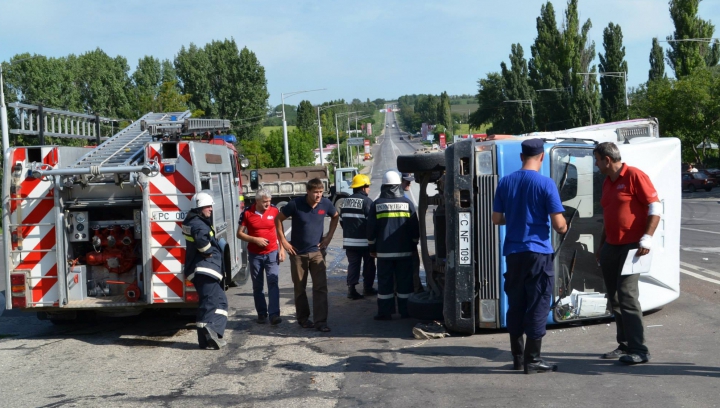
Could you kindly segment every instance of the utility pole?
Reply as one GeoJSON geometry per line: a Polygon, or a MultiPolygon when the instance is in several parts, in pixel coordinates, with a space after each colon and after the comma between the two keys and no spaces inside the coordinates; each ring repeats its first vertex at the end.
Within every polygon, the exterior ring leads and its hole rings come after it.
{"type": "Polygon", "coordinates": [[[288,142],[287,127],[285,112],[284,107],[284,98],[293,96],[302,93],[312,92],[316,91],[327,90],[324,88],[320,89],[298,91],[287,93],[281,93],[282,107],[283,136],[283,142],[285,163],[285,167],[288,168],[290,167],[288,142]]]}
{"type": "Polygon", "coordinates": [[[526,104],[530,104],[531,110],[532,129],[535,130],[535,127],[534,112],[532,100],[507,100],[503,102],[506,103],[515,103],[526,104]]]}
{"type": "Polygon", "coordinates": [[[626,110],[626,118],[629,119],[629,102],[627,90],[627,72],[598,72],[594,73],[577,73],[577,75],[581,75],[585,76],[592,75],[596,75],[608,77],[622,78],[623,80],[625,100],[626,110]]]}

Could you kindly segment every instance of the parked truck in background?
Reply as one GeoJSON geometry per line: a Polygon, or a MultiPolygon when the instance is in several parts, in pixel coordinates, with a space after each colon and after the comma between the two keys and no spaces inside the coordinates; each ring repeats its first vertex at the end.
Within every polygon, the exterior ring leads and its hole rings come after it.
{"type": "Polygon", "coordinates": [[[594,258],[604,222],[600,202],[604,177],[594,165],[593,149],[600,142],[614,142],[619,146],[623,162],[643,170],[655,184],[663,209],[661,221],[654,235],[650,272],[640,274],[640,304],[644,311],[661,307],[679,297],[679,249],[681,198],[680,164],[681,148],[678,138],[659,137],[658,121],[652,118],[625,121],[552,132],[493,138],[459,140],[443,152],[398,156],[397,163],[399,171],[415,173],[415,179],[421,185],[418,210],[421,226],[421,255],[425,269],[428,291],[410,296],[408,307],[410,314],[417,318],[443,320],[450,330],[468,334],[480,329],[504,328],[508,304],[503,288],[506,266],[501,251],[506,234],[506,226],[494,226],[491,220],[494,193],[499,179],[521,168],[520,152],[522,140],[539,137],[545,139],[545,157],[540,173],[556,181],[570,227],[565,236],[553,233],[552,242],[556,249],[554,290],[548,324],[607,318],[611,316],[602,274],[594,258]],[[432,232],[426,225],[426,212],[434,207],[432,232]],[[435,183],[439,194],[428,196],[427,185],[435,183]],[[428,237],[431,233],[435,239],[434,255],[428,247],[428,237]]]}
{"type": "MultiPolygon", "coordinates": [[[[185,280],[183,270],[185,247],[181,226],[196,193],[202,190],[210,191],[214,199],[213,221],[216,235],[224,254],[224,280],[226,287],[232,282],[246,280],[245,257],[239,240],[235,239],[235,228],[243,203],[241,199],[241,171],[248,163],[223,136],[215,136],[214,131],[229,129],[230,121],[213,119],[193,119],[188,112],[149,113],[94,148],[49,145],[10,147],[5,154],[3,183],[4,273],[8,291],[5,307],[37,312],[39,317],[58,322],[74,319],[81,310],[126,315],[139,313],[148,308],[197,308],[198,296],[191,282],[185,280]],[[202,138],[183,136],[200,134],[202,138]]],[[[86,137],[68,134],[67,120],[82,122],[85,118],[72,112],[52,111],[44,123],[50,122],[57,137],[86,137]]],[[[21,118],[37,117],[32,107],[27,107],[21,118]]],[[[82,127],[78,125],[69,132],[79,133],[82,127]]]]}
{"type": "Polygon", "coordinates": [[[255,169],[242,174],[242,187],[245,200],[254,201],[255,193],[259,188],[264,188],[272,194],[272,203],[280,209],[294,198],[306,195],[306,183],[313,178],[319,178],[323,183],[326,196],[336,205],[344,198],[352,195],[351,180],[358,172],[358,168],[336,168],[334,172],[334,184],[330,180],[328,167],[324,166],[303,166],[299,167],[255,169]]]}

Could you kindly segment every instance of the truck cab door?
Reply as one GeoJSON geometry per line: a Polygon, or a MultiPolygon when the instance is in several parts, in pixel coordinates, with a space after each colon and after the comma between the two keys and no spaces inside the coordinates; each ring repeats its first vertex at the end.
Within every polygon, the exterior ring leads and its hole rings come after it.
{"type": "Polygon", "coordinates": [[[558,146],[551,150],[551,176],[559,188],[560,198],[565,210],[564,215],[568,222],[572,218],[569,231],[564,239],[560,235],[553,233],[553,244],[556,249],[562,243],[555,259],[555,282],[553,302],[555,306],[553,317],[556,322],[579,319],[594,318],[611,315],[605,298],[606,290],[601,269],[597,264],[595,254],[603,226],[603,216],[600,201],[604,177],[594,165],[593,146],[574,146],[570,147],[558,146]],[[584,302],[580,300],[583,296],[594,298],[584,302]]]}
{"type": "Polygon", "coordinates": [[[335,172],[335,176],[336,194],[341,195],[346,195],[348,196],[353,194],[353,189],[350,187],[353,177],[358,174],[357,168],[346,168],[344,169],[337,169],[335,172]]]}

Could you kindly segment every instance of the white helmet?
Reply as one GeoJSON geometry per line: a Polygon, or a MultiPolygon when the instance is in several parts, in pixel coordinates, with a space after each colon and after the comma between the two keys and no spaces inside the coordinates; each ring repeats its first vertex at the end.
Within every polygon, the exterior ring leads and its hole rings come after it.
{"type": "Polygon", "coordinates": [[[193,199],[195,204],[193,208],[200,208],[208,206],[211,206],[215,204],[211,194],[206,191],[202,191],[197,193],[193,199]]]}
{"type": "Polygon", "coordinates": [[[382,184],[385,185],[397,185],[401,184],[401,175],[397,171],[391,170],[385,173],[382,180],[382,184]]]}

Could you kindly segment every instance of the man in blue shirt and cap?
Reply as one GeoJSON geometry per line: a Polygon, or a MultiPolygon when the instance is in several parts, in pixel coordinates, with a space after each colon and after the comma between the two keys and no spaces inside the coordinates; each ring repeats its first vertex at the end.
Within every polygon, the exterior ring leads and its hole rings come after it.
{"type": "Polygon", "coordinates": [[[492,219],[495,225],[507,225],[503,253],[506,258],[506,268],[504,288],[508,298],[507,325],[510,336],[514,370],[523,367],[526,374],[555,371],[557,367],[546,364],[540,357],[542,338],[546,332],[546,323],[551,303],[554,274],[553,250],[550,238],[550,225],[558,233],[563,234],[568,231],[557,187],[551,178],[539,174],[544,156],[544,140],[535,138],[522,141],[522,168],[504,177],[499,181],[494,200],[492,219]],[[523,333],[528,338],[524,342],[523,333]]]}

